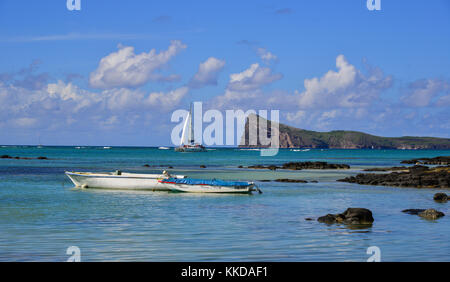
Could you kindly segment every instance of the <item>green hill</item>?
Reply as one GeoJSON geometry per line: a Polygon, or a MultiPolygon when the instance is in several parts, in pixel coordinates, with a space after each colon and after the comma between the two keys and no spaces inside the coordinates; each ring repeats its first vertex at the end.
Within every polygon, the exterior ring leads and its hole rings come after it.
{"type": "MultiPolygon", "coordinates": [[[[280,148],[329,148],[352,149],[362,149],[366,148],[383,149],[450,149],[450,139],[446,138],[426,137],[413,137],[409,136],[399,137],[382,137],[368,134],[356,131],[349,131],[339,130],[327,132],[319,132],[300,129],[279,123],[280,139],[280,148]]],[[[242,137],[240,147],[266,147],[260,145],[259,139],[257,145],[251,145],[248,140],[249,126],[248,118],[245,127],[245,132],[242,137]]],[[[268,129],[265,134],[271,135],[270,124],[270,120],[267,127],[268,129]]],[[[256,130],[255,125],[251,129],[256,130]]]]}

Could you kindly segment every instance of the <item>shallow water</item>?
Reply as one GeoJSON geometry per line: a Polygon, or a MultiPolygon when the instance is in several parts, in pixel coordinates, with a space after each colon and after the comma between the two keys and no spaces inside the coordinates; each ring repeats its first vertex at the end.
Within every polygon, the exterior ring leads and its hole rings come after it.
{"type": "Polygon", "coordinates": [[[378,246],[381,250],[381,261],[450,261],[450,221],[448,204],[435,203],[431,197],[440,189],[419,189],[366,186],[338,182],[334,180],[357,173],[362,168],[374,166],[394,166],[404,159],[450,155],[450,151],[416,150],[312,150],[305,152],[283,150],[275,157],[261,157],[258,151],[245,151],[237,149],[217,149],[202,153],[176,153],[171,150],[159,150],[155,148],[116,148],[90,147],[78,149],[74,147],[0,147],[0,155],[29,157],[46,156],[51,160],[20,160],[0,159],[0,261],[67,261],[66,249],[70,246],[80,247],[82,261],[293,261],[365,261],[370,256],[365,253],[369,246],[378,246]],[[144,168],[144,164],[159,166],[173,166],[172,172],[193,177],[245,180],[264,180],[280,178],[293,178],[320,181],[306,184],[267,182],[256,182],[264,193],[260,195],[206,195],[160,192],[114,191],[75,188],[64,174],[64,170],[89,171],[109,171],[120,169],[124,171],[153,173],[162,171],[160,167],[144,168]],[[343,211],[349,207],[364,207],[372,210],[375,220],[371,228],[349,229],[342,225],[328,225],[304,219],[343,211]],[[353,167],[349,170],[326,170],[279,171],[237,169],[238,165],[271,164],[305,160],[347,163],[353,167]],[[427,221],[417,216],[401,213],[406,208],[435,208],[448,215],[436,221],[427,221]],[[207,169],[200,169],[199,165],[206,165],[207,169]]]}

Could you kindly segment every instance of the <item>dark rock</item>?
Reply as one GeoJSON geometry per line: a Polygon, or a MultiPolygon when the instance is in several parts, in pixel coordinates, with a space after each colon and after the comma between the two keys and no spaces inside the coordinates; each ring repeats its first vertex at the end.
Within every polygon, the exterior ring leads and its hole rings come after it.
{"type": "Polygon", "coordinates": [[[150,167],[150,165],[148,164],[144,164],[143,167],[150,167]]]}
{"type": "Polygon", "coordinates": [[[2,155],[1,157],[0,155],[0,159],[17,159],[30,160],[34,159],[43,160],[48,160],[48,158],[47,157],[43,157],[41,156],[36,158],[26,157],[21,157],[17,156],[13,157],[8,155],[2,155]]]}
{"type": "Polygon", "coordinates": [[[241,165],[239,166],[237,167],[239,168],[243,168],[243,166],[241,165]]]}
{"type": "Polygon", "coordinates": [[[173,166],[168,166],[169,169],[173,169],[173,166]]]}
{"type": "Polygon", "coordinates": [[[311,221],[315,219],[312,218],[305,218],[306,221],[311,221]]]}
{"type": "Polygon", "coordinates": [[[318,183],[318,181],[316,180],[313,180],[309,182],[313,183],[318,183]]]}
{"type": "Polygon", "coordinates": [[[442,212],[438,211],[434,209],[428,209],[424,211],[419,213],[418,215],[423,218],[431,220],[435,220],[441,217],[445,216],[446,215],[442,212]]]}
{"type": "Polygon", "coordinates": [[[349,169],[350,167],[349,165],[343,164],[332,164],[325,162],[313,162],[307,161],[309,162],[292,162],[286,163],[282,165],[282,169],[298,170],[307,169],[349,169]]]}
{"type": "Polygon", "coordinates": [[[435,201],[440,202],[447,202],[449,197],[448,196],[447,194],[443,193],[436,193],[433,198],[435,201]]]}
{"type": "Polygon", "coordinates": [[[271,182],[271,180],[258,180],[261,182],[271,182]]]}
{"type": "Polygon", "coordinates": [[[275,170],[280,168],[283,169],[295,170],[310,169],[349,169],[350,167],[349,165],[343,164],[332,164],[325,162],[313,162],[307,161],[309,162],[291,162],[283,164],[281,167],[274,165],[265,166],[263,165],[258,165],[248,166],[248,168],[257,169],[268,169],[275,170]]]}
{"type": "Polygon", "coordinates": [[[372,171],[376,172],[379,171],[383,172],[388,171],[395,171],[404,170],[408,170],[408,167],[402,166],[400,167],[391,167],[383,168],[385,167],[377,168],[370,168],[362,170],[364,171],[372,171]]]}
{"type": "Polygon", "coordinates": [[[342,179],[337,180],[337,181],[361,184],[366,185],[380,185],[402,187],[429,188],[450,188],[450,166],[429,168],[425,166],[413,166],[406,172],[394,172],[383,174],[374,174],[372,173],[360,174],[342,179]]]}
{"type": "Polygon", "coordinates": [[[433,220],[437,219],[437,218],[445,216],[445,214],[441,212],[434,209],[407,209],[402,211],[402,212],[407,213],[413,215],[417,215],[426,219],[433,220]]]}
{"type": "Polygon", "coordinates": [[[425,209],[404,209],[406,210],[402,210],[402,212],[412,215],[417,215],[421,212],[425,211],[425,209]]]}
{"type": "Polygon", "coordinates": [[[254,165],[252,166],[248,166],[248,168],[255,169],[266,169],[268,168],[263,165],[254,165]]]}
{"type": "Polygon", "coordinates": [[[271,165],[267,167],[268,169],[272,170],[276,170],[278,167],[274,165],[271,165]]]}
{"type": "Polygon", "coordinates": [[[437,156],[439,157],[431,158],[421,158],[419,159],[405,160],[400,163],[409,164],[420,164],[439,165],[450,165],[450,156],[437,156]]]}
{"type": "Polygon", "coordinates": [[[342,223],[352,225],[368,225],[372,224],[374,220],[371,211],[367,209],[363,208],[348,208],[344,213],[338,214],[328,214],[324,216],[318,218],[319,222],[330,224],[337,223],[342,223]]]}
{"type": "Polygon", "coordinates": [[[204,165],[200,165],[200,168],[206,168],[206,166],[204,165]]]}
{"type": "Polygon", "coordinates": [[[306,180],[292,179],[277,179],[274,181],[279,182],[297,183],[307,183],[307,181],[306,180]]]}

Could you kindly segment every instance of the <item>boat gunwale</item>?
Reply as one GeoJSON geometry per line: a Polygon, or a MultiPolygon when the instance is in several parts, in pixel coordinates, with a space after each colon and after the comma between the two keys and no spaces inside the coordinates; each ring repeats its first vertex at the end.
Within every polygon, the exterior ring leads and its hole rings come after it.
{"type": "MultiPolygon", "coordinates": [[[[93,178],[91,177],[100,178],[119,178],[138,179],[161,179],[165,177],[164,175],[155,174],[151,174],[155,176],[154,177],[144,176],[131,176],[126,174],[124,175],[115,175],[101,174],[99,173],[95,174],[91,174],[75,172],[70,172],[66,171],[65,174],[69,176],[69,175],[73,176],[88,177],[93,178]]],[[[185,176],[176,175],[177,179],[179,177],[183,177],[185,176]]]]}

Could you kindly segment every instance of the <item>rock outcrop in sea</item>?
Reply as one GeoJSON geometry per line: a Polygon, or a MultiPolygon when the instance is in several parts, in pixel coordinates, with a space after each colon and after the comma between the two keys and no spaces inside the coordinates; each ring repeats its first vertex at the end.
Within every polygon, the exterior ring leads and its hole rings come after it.
{"type": "Polygon", "coordinates": [[[369,209],[363,208],[349,208],[342,213],[338,214],[328,214],[324,216],[318,218],[317,221],[328,224],[340,223],[352,225],[371,225],[374,221],[372,213],[369,209]]]}
{"type": "Polygon", "coordinates": [[[345,164],[335,164],[324,162],[318,162],[320,161],[314,162],[308,161],[306,162],[293,162],[285,163],[280,166],[273,165],[263,166],[265,165],[260,165],[248,166],[248,168],[255,169],[268,169],[272,170],[281,169],[298,170],[307,169],[349,169],[350,167],[349,165],[345,164]]]}
{"type": "Polygon", "coordinates": [[[435,220],[441,217],[445,216],[445,214],[444,213],[431,208],[432,209],[408,209],[401,211],[412,215],[417,215],[426,219],[431,220],[435,220]]]}
{"type": "Polygon", "coordinates": [[[378,185],[402,187],[427,188],[450,188],[450,166],[442,166],[431,168],[424,166],[414,166],[407,169],[407,171],[393,172],[385,174],[381,173],[376,174],[372,173],[364,173],[338,180],[336,181],[368,185],[378,185]]]}

